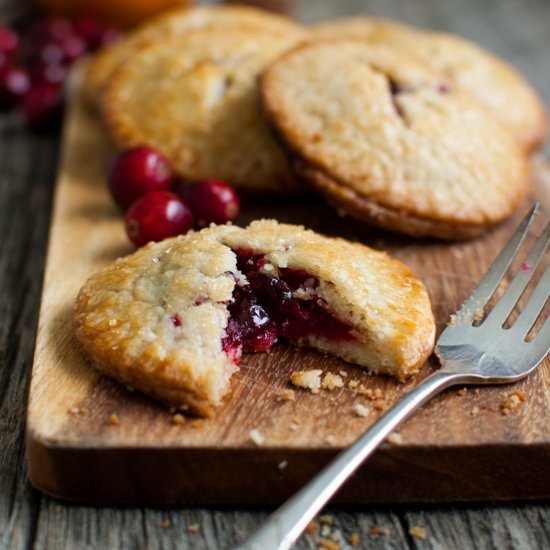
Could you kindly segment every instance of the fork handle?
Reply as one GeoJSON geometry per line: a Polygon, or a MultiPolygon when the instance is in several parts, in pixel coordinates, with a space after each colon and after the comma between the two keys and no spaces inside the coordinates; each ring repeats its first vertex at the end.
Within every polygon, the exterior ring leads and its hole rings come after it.
{"type": "Polygon", "coordinates": [[[440,370],[429,376],[390,409],[352,445],[340,454],[332,461],[304,487],[270,516],[265,523],[244,542],[234,548],[234,550],[285,550],[289,548],[319,511],[371,453],[398,425],[429,399],[446,388],[465,382],[464,375],[440,370]]]}

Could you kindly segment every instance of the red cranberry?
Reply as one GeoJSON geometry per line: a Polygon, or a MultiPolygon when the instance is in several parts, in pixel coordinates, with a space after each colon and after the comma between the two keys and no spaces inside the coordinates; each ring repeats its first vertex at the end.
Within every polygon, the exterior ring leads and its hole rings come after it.
{"type": "Polygon", "coordinates": [[[233,221],[238,215],[240,207],[240,202],[236,191],[228,184],[220,180],[209,179],[179,188],[178,192],[190,205],[194,213],[198,228],[207,226],[211,223],[223,224],[229,221],[233,221]]]}
{"type": "Polygon", "coordinates": [[[63,103],[63,98],[61,88],[56,85],[44,82],[34,85],[22,99],[20,106],[24,119],[29,127],[36,130],[44,130],[56,127],[59,123],[61,119],[63,103]]]}
{"type": "Polygon", "coordinates": [[[107,26],[99,19],[93,16],[81,16],[73,22],[76,33],[85,40],[90,50],[95,50],[113,43],[121,37],[122,33],[117,29],[107,26]]]}
{"type": "Polygon", "coordinates": [[[9,27],[5,26],[0,26],[0,53],[8,57],[12,57],[19,49],[20,45],[20,41],[18,33],[14,30],[9,27]]]}
{"type": "Polygon", "coordinates": [[[169,190],[172,184],[173,176],[169,163],[162,154],[150,147],[142,146],[125,151],[118,155],[111,167],[108,178],[109,189],[116,203],[125,210],[137,199],[146,193],[153,191],[169,190]]]}
{"type": "Polygon", "coordinates": [[[11,65],[6,65],[0,69],[0,109],[8,109],[12,107],[29,91],[30,85],[30,80],[29,76],[25,70],[17,66],[11,65]]]}
{"type": "Polygon", "coordinates": [[[126,215],[125,222],[127,234],[131,241],[137,246],[142,246],[151,241],[159,241],[172,236],[185,233],[193,227],[193,214],[187,205],[175,194],[167,191],[152,191],[141,197],[131,206],[126,215]]]}

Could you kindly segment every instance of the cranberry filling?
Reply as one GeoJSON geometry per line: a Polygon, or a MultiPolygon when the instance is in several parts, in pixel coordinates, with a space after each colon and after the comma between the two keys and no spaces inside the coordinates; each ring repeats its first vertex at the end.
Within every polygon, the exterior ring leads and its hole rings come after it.
{"type": "Polygon", "coordinates": [[[351,335],[351,326],[335,318],[313,294],[310,299],[294,297],[293,292],[301,288],[315,290],[319,284],[318,280],[302,270],[281,269],[281,278],[259,271],[267,262],[262,256],[246,250],[236,250],[238,267],[248,277],[249,285],[235,287],[232,302],[229,306],[230,318],[222,345],[224,351],[233,358],[238,357],[235,351],[241,344],[246,351],[268,351],[275,342],[278,336],[295,340],[311,335],[318,336],[334,341],[348,341],[354,339],[351,335]]]}

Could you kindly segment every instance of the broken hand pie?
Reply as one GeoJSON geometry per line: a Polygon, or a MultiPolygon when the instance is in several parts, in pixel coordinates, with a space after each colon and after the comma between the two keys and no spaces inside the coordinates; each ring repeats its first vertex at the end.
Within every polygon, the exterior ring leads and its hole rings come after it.
{"type": "Polygon", "coordinates": [[[230,225],[216,226],[149,245],[114,263],[91,277],[82,288],[76,301],[75,321],[77,338],[100,370],[122,382],[169,405],[186,406],[198,414],[210,415],[230,390],[229,377],[236,370],[242,351],[266,352],[280,336],[298,345],[309,345],[321,351],[364,366],[377,373],[388,373],[403,381],[417,371],[433,349],[435,326],[426,289],[405,265],[384,253],[340,239],[322,236],[302,227],[263,220],[254,222],[245,229],[230,225]]]}

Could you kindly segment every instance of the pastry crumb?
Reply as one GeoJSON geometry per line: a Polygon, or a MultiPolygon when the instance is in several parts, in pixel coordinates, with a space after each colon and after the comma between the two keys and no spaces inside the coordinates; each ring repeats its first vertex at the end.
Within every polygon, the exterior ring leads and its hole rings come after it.
{"type": "Polygon", "coordinates": [[[335,436],[331,434],[330,434],[325,438],[325,442],[329,445],[331,445],[331,446],[335,444],[335,436]]]}
{"type": "Polygon", "coordinates": [[[501,404],[501,413],[505,416],[509,415],[511,411],[515,409],[523,402],[527,400],[527,393],[523,391],[519,390],[513,390],[503,401],[501,404]]]}
{"type": "Polygon", "coordinates": [[[261,446],[265,441],[265,438],[261,432],[257,429],[251,429],[249,433],[250,438],[257,446],[261,446]]]}
{"type": "Polygon", "coordinates": [[[468,390],[466,389],[468,388],[463,388],[459,390],[458,390],[457,394],[462,397],[466,395],[468,390]]]}
{"type": "Polygon", "coordinates": [[[112,414],[108,417],[108,421],[110,425],[116,426],[120,425],[120,420],[117,414],[112,414]]]}
{"type": "Polygon", "coordinates": [[[448,325],[449,326],[456,326],[457,324],[457,318],[456,314],[451,314],[449,318],[448,325]]]}
{"type": "Polygon", "coordinates": [[[283,389],[279,394],[277,399],[280,401],[284,402],[291,401],[295,401],[295,391],[291,389],[283,389]]]}
{"type": "Polygon", "coordinates": [[[387,405],[385,401],[381,399],[377,399],[374,403],[373,405],[376,410],[381,411],[385,410],[387,407],[387,405]]]}
{"type": "Polygon", "coordinates": [[[292,422],[289,427],[290,430],[293,431],[297,431],[299,429],[299,425],[295,422],[292,422]]]}
{"type": "Polygon", "coordinates": [[[191,533],[198,533],[200,530],[200,525],[197,523],[192,523],[194,524],[191,524],[187,527],[187,531],[191,533]]]}
{"type": "Polygon", "coordinates": [[[484,309],[485,308],[481,307],[477,309],[476,309],[473,316],[473,320],[476,322],[482,321],[484,317],[484,309]]]}
{"type": "Polygon", "coordinates": [[[318,542],[318,549],[325,550],[340,550],[341,548],[340,544],[331,540],[327,538],[321,538],[318,542]]]}
{"type": "Polygon", "coordinates": [[[336,375],[329,372],[324,377],[321,384],[323,389],[330,391],[334,390],[334,389],[343,387],[344,383],[342,378],[340,375],[336,375]]]}
{"type": "Polygon", "coordinates": [[[480,410],[478,406],[474,406],[471,411],[471,415],[474,416],[478,415],[480,410]]]}
{"type": "Polygon", "coordinates": [[[72,407],[68,409],[67,412],[69,415],[73,415],[75,416],[80,414],[80,412],[81,412],[79,407],[72,407]]]}
{"type": "Polygon", "coordinates": [[[352,546],[355,547],[359,546],[359,545],[361,542],[361,538],[359,534],[360,533],[352,533],[350,536],[349,541],[352,546]]]}
{"type": "Polygon", "coordinates": [[[309,389],[312,393],[316,390],[319,391],[321,384],[321,376],[322,370],[318,369],[313,369],[305,371],[297,371],[291,374],[291,382],[297,387],[305,389],[309,389]]]}
{"type": "Polygon", "coordinates": [[[323,524],[330,525],[333,523],[334,519],[332,515],[326,514],[325,515],[321,515],[319,518],[320,523],[323,524]]]}
{"type": "Polygon", "coordinates": [[[175,425],[181,425],[185,424],[186,420],[184,416],[182,414],[176,413],[171,418],[171,423],[175,425]]]}
{"type": "Polygon", "coordinates": [[[353,389],[358,387],[359,385],[359,381],[357,380],[350,380],[348,384],[349,387],[353,389]]]}
{"type": "Polygon", "coordinates": [[[369,388],[367,388],[363,385],[360,385],[358,389],[358,393],[363,396],[371,400],[379,400],[384,398],[383,394],[380,388],[373,389],[369,388]]]}
{"type": "Polygon", "coordinates": [[[393,432],[388,435],[387,440],[391,445],[395,445],[397,446],[402,444],[403,440],[402,435],[396,432],[393,432]]]}
{"type": "Polygon", "coordinates": [[[408,531],[411,536],[420,539],[425,540],[427,536],[426,530],[423,526],[416,525],[408,531]]]}
{"type": "Polygon", "coordinates": [[[353,408],[355,413],[359,416],[364,418],[369,416],[370,412],[369,408],[368,408],[363,405],[359,403],[354,403],[353,408]]]}
{"type": "Polygon", "coordinates": [[[88,416],[90,413],[90,409],[86,407],[82,407],[80,410],[80,414],[84,416],[88,416]]]}
{"type": "Polygon", "coordinates": [[[339,371],[339,373],[342,377],[346,377],[348,376],[348,372],[344,370],[340,370],[342,371],[339,371]]]}
{"type": "Polygon", "coordinates": [[[372,534],[386,536],[390,536],[391,532],[390,528],[377,525],[373,525],[370,530],[371,535],[372,534]]]}

